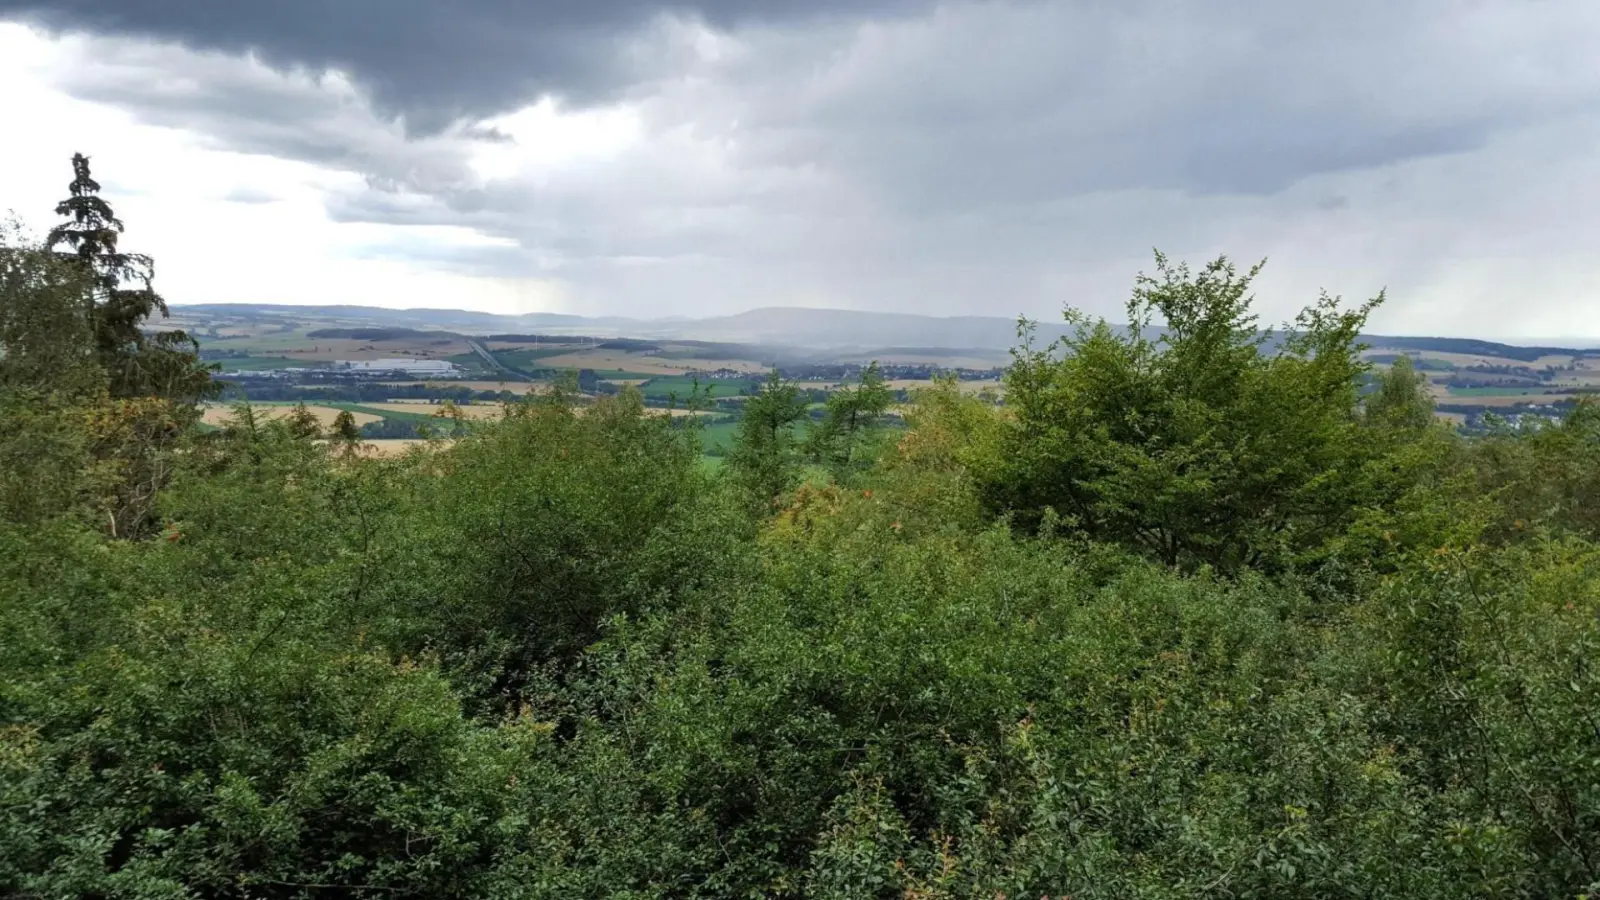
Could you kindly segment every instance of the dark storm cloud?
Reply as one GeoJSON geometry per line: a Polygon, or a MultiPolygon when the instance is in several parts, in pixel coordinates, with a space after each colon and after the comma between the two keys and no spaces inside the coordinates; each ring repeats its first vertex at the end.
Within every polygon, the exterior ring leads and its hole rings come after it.
{"type": "Polygon", "coordinates": [[[174,41],[196,49],[255,53],[275,67],[349,70],[386,112],[404,112],[410,125],[426,131],[458,118],[495,113],[546,91],[584,102],[606,98],[638,77],[640,61],[624,52],[624,38],[663,12],[700,17],[713,27],[733,27],[750,22],[789,22],[845,13],[853,17],[920,6],[923,0],[267,0],[263,2],[220,2],[209,0],[0,0],[0,18],[17,17],[48,27],[174,41]]]}
{"type": "MultiPolygon", "coordinates": [[[[529,102],[543,86],[584,97],[606,92],[640,105],[657,131],[683,127],[737,144],[733,164],[752,171],[812,168],[834,172],[872,200],[911,216],[957,213],[1116,190],[1177,190],[1199,194],[1274,194],[1307,177],[1477,150],[1497,134],[1558,113],[1596,108],[1592,80],[1571,71],[1571,46],[1548,46],[1538,10],[1490,2],[1465,11],[1452,0],[1354,0],[1322,7],[1254,0],[1191,4],[1167,0],[1004,2],[702,0],[535,3],[414,0],[218,4],[187,0],[60,0],[47,4],[49,20],[160,34],[202,47],[257,47],[271,59],[348,65],[359,86],[435,126],[455,111],[490,112],[529,102]],[[724,28],[732,52],[699,52],[695,35],[645,27],[652,15],[687,9],[724,28]],[[922,13],[875,21],[867,12],[919,8],[922,13]]],[[[221,56],[173,56],[158,46],[125,41],[61,75],[72,95],[128,108],[147,121],[213,136],[220,145],[360,172],[377,190],[473,191],[460,151],[463,143],[508,140],[483,124],[457,124],[453,142],[398,142],[352,133],[349,97],[305,91],[305,80],[266,78],[221,56]]],[[[471,209],[472,198],[462,194],[446,207],[471,209]]],[[[417,137],[416,129],[394,124],[396,138],[417,137]]],[[[0,0],[1,15],[24,0],[0,0]]]]}

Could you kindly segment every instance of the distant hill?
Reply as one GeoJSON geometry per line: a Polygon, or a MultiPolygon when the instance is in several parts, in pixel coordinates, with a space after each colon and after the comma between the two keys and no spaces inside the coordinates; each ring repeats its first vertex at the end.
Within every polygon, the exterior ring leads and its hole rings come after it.
{"type": "Polygon", "coordinates": [[[176,314],[191,313],[212,316],[342,321],[357,325],[419,327],[485,334],[497,331],[525,331],[535,329],[549,333],[577,332],[586,329],[597,329],[605,333],[625,326],[637,320],[614,317],[587,317],[552,313],[512,316],[463,310],[422,308],[396,309],[350,305],[308,306],[280,304],[194,304],[172,306],[176,314]]]}
{"type": "MultiPolygon", "coordinates": [[[[174,314],[234,318],[313,320],[349,328],[403,328],[444,329],[478,335],[532,333],[554,335],[674,339],[842,350],[889,346],[1005,350],[1016,344],[1016,322],[1011,318],[971,316],[941,318],[913,314],[779,307],[758,309],[730,316],[702,318],[641,319],[547,314],[513,316],[448,309],[416,309],[396,310],[349,305],[313,306],[258,304],[198,304],[173,307],[174,314]]],[[[1045,342],[1067,332],[1067,326],[1043,322],[1037,332],[1045,342]]]]}
{"type": "Polygon", "coordinates": [[[1551,346],[1524,346],[1474,339],[1390,336],[1364,336],[1364,340],[1376,347],[1417,352],[1451,353],[1498,357],[1530,362],[1546,356],[1561,355],[1600,355],[1600,350],[1551,346]]]}
{"type": "MultiPolygon", "coordinates": [[[[669,339],[839,351],[885,348],[940,348],[940,352],[1007,350],[1017,344],[1016,319],[994,316],[938,317],[914,314],[789,307],[760,308],[733,315],[702,318],[639,319],[622,317],[593,317],[548,313],[515,316],[449,309],[390,309],[352,305],[310,306],[264,304],[201,304],[173,306],[173,314],[250,319],[314,320],[322,327],[446,330],[469,335],[580,335],[597,338],[669,339]]],[[[1600,353],[1573,347],[1524,346],[1484,340],[1414,336],[1365,335],[1362,339],[1376,348],[1418,352],[1451,352],[1531,361],[1546,355],[1600,353]]],[[[1039,322],[1035,334],[1039,343],[1047,343],[1071,331],[1064,323],[1039,322]]]]}

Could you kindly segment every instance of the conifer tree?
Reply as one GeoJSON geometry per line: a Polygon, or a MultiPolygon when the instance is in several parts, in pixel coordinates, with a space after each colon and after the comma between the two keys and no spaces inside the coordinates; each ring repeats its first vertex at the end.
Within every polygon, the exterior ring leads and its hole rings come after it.
{"type": "Polygon", "coordinates": [[[359,443],[361,438],[361,432],[353,416],[349,410],[341,410],[335,418],[332,427],[332,436],[337,441],[352,446],[359,443]]]}
{"type": "Polygon", "coordinates": [[[763,501],[769,500],[789,488],[795,477],[793,425],[806,416],[806,401],[793,383],[784,381],[775,369],[758,392],[752,394],[746,403],[727,461],[737,480],[763,501]]]}
{"type": "Polygon", "coordinates": [[[806,449],[812,458],[828,467],[838,479],[870,462],[871,456],[862,452],[863,439],[874,432],[894,399],[875,360],[861,374],[858,384],[852,387],[841,386],[828,396],[826,407],[826,416],[811,428],[806,449]]]}
{"type": "Polygon", "coordinates": [[[91,283],[85,298],[85,312],[91,324],[97,359],[107,376],[113,397],[158,397],[188,404],[213,394],[216,389],[208,368],[199,363],[197,342],[180,329],[147,336],[142,327],[155,313],[167,318],[167,304],[153,288],[154,268],[151,257],[123,252],[118,245],[124,226],[100,192],[100,184],[92,178],[88,158],[79,152],[72,159],[74,177],[67,197],[56,206],[56,214],[67,219],[50,230],[45,243],[48,251],[64,246],[66,256],[77,260],[91,283]]]}
{"type": "Polygon", "coordinates": [[[321,425],[317,418],[304,403],[300,401],[292,410],[286,420],[287,429],[297,438],[314,440],[321,437],[321,425]]]}

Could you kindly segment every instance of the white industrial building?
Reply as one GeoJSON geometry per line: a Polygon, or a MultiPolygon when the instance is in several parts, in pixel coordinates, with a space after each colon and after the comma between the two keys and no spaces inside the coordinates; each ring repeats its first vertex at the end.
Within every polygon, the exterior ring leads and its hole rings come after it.
{"type": "Polygon", "coordinates": [[[462,374],[460,369],[450,362],[438,360],[392,358],[386,359],[351,361],[338,361],[333,364],[335,369],[358,374],[387,374],[396,373],[412,376],[445,377],[457,377],[462,374]]]}

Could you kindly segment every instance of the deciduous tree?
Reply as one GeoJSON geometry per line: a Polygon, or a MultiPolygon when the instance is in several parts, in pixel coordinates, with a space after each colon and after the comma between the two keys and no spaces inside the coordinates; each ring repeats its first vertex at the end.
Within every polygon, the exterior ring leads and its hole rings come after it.
{"type": "Polygon", "coordinates": [[[1410,430],[1426,428],[1436,421],[1433,400],[1427,389],[1428,380],[1425,374],[1416,370],[1409,356],[1399,355],[1387,371],[1378,372],[1374,377],[1374,390],[1365,397],[1363,404],[1363,419],[1370,424],[1410,430]]]}
{"type": "Polygon", "coordinates": [[[1302,312],[1284,336],[1258,328],[1249,290],[1260,264],[1242,274],[1224,257],[1195,272],[1157,253],[1157,275],[1140,275],[1127,308],[1127,331],[1068,312],[1077,332],[1042,350],[1025,340],[1007,377],[1007,405],[1015,412],[997,463],[980,477],[989,508],[1012,515],[1024,527],[1038,526],[1049,509],[1087,536],[1136,547],[1171,565],[1209,565],[1229,572],[1248,566],[1283,565],[1336,532],[1353,507],[1343,478],[1361,465],[1368,446],[1355,431],[1358,378],[1364,370],[1356,337],[1380,297],[1347,310],[1327,294],[1302,312]]]}

